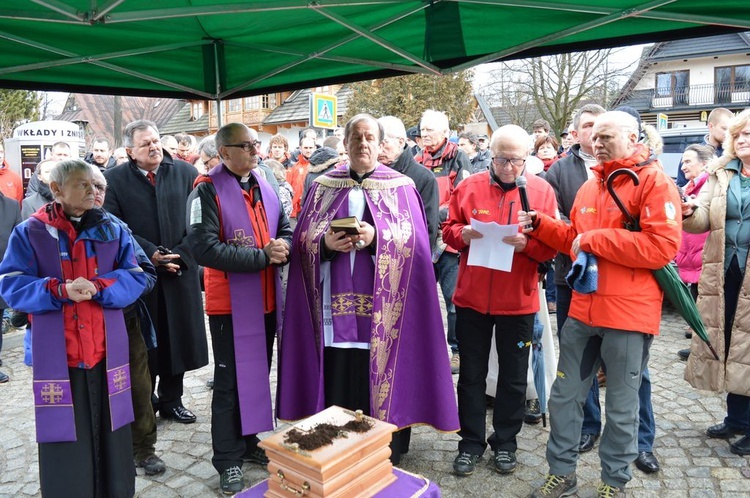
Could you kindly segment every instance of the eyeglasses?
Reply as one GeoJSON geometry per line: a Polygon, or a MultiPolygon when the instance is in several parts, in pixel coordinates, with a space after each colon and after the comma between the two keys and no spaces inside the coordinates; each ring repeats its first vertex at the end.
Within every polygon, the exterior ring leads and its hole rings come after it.
{"type": "Polygon", "coordinates": [[[262,142],[257,140],[250,142],[245,142],[238,144],[225,144],[225,147],[234,147],[243,149],[245,152],[249,152],[254,149],[260,149],[262,142]]]}
{"type": "Polygon", "coordinates": [[[93,184],[93,187],[97,190],[101,192],[106,192],[107,188],[107,185],[105,184],[93,184]]]}
{"type": "Polygon", "coordinates": [[[525,158],[521,159],[522,158],[513,158],[497,157],[493,157],[492,160],[493,164],[502,167],[509,163],[515,167],[521,167],[525,164],[526,160],[525,158]]]}

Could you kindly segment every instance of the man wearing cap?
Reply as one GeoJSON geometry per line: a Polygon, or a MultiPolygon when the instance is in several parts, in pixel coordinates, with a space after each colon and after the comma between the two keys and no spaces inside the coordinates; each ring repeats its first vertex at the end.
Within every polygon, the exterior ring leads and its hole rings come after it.
{"type": "Polygon", "coordinates": [[[458,135],[458,145],[467,155],[471,163],[471,174],[486,171],[489,169],[491,162],[490,156],[488,151],[480,151],[478,147],[478,139],[477,135],[471,132],[464,132],[458,135]]]}
{"type": "Polygon", "coordinates": [[[408,148],[414,157],[421,152],[422,145],[421,134],[419,124],[410,128],[406,131],[406,135],[408,148]]]}

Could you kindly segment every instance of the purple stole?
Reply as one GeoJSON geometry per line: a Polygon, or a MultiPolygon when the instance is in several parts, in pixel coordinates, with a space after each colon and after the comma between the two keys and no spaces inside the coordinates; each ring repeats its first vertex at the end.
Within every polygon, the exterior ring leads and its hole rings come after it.
{"type": "MultiPolygon", "coordinates": [[[[37,442],[42,443],[77,441],[74,418],[73,397],[69,377],[65,339],[63,310],[33,315],[32,353],[33,357],[33,385],[37,442]]],[[[134,418],[130,388],[129,351],[128,338],[121,309],[103,309],[105,328],[107,382],[112,431],[132,422],[134,418]]],[[[58,241],[49,233],[44,223],[32,217],[29,222],[29,241],[37,257],[40,274],[64,281],[60,261],[58,241]]],[[[93,241],[99,274],[105,274],[115,269],[116,258],[119,247],[118,240],[107,242],[93,241]]]]}
{"type": "MultiPolygon", "coordinates": [[[[242,434],[249,435],[274,429],[267,357],[263,299],[260,274],[228,272],[232,316],[236,371],[242,434]]],[[[223,238],[226,243],[261,249],[257,245],[242,190],[235,176],[222,163],[208,173],[216,190],[219,201],[223,238]]],[[[273,239],[277,233],[280,210],[278,198],[271,186],[253,169],[254,175],[260,187],[270,235],[273,239]]],[[[277,297],[276,311],[280,313],[280,305],[277,297]]],[[[277,296],[280,291],[277,281],[277,296]]]]}
{"type": "MultiPolygon", "coordinates": [[[[355,251],[354,267],[352,272],[349,254],[336,256],[331,263],[331,309],[334,337],[334,342],[356,342],[369,343],[371,338],[372,313],[373,309],[374,269],[371,252],[367,249],[355,251]]],[[[338,210],[335,218],[348,217],[348,196],[338,210]]],[[[369,210],[366,208],[362,220],[374,225],[369,210]]]]}
{"type": "MultiPolygon", "coordinates": [[[[308,194],[294,234],[283,326],[279,347],[277,411],[281,420],[296,420],[312,415],[325,408],[322,297],[320,282],[321,240],[331,221],[345,212],[350,188],[365,189],[367,207],[377,234],[375,265],[371,267],[373,282],[371,286],[372,306],[369,329],[370,345],[370,413],[372,417],[392,423],[400,428],[426,423],[444,431],[457,431],[459,426],[456,403],[431,257],[426,223],[421,202],[411,180],[381,164],[360,186],[351,179],[347,166],[339,167],[317,178],[308,194]]],[[[345,259],[347,273],[351,274],[349,258],[338,255],[334,259],[345,259]]],[[[362,250],[363,255],[371,257],[368,250],[362,250]]],[[[337,291],[332,281],[332,295],[337,291]]]]}

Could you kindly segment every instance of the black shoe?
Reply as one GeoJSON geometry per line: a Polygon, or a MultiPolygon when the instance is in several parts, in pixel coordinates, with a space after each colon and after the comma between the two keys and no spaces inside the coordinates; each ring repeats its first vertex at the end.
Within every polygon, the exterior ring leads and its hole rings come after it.
{"type": "Polygon", "coordinates": [[[246,451],[242,458],[246,462],[258,464],[263,466],[268,465],[269,461],[264,450],[260,448],[256,447],[250,451],[246,451]]]}
{"type": "Polygon", "coordinates": [[[503,450],[499,450],[494,452],[494,468],[498,473],[505,474],[514,472],[517,466],[517,462],[515,452],[503,450]]]}
{"type": "Polygon", "coordinates": [[[688,347],[687,349],[683,349],[678,351],[677,354],[680,359],[686,362],[689,357],[690,353],[690,349],[688,347]]]}
{"type": "Polygon", "coordinates": [[[541,421],[542,417],[539,400],[537,399],[530,399],[526,401],[525,408],[524,422],[533,425],[537,424],[541,421]]]}
{"type": "Polygon", "coordinates": [[[734,443],[730,444],[730,451],[735,454],[745,456],[750,454],[750,436],[745,436],[734,443]]]}
{"type": "Polygon", "coordinates": [[[649,474],[657,472],[660,470],[660,466],[655,456],[652,452],[639,452],[638,456],[635,462],[636,467],[643,472],[649,474]]]}
{"type": "Polygon", "coordinates": [[[178,406],[171,409],[166,409],[162,408],[160,411],[161,418],[166,419],[173,420],[179,423],[186,424],[194,423],[196,420],[196,416],[189,410],[182,406],[178,406]]]}
{"type": "Polygon", "coordinates": [[[684,333],[686,339],[691,339],[693,335],[694,334],[690,331],[684,333]]]}
{"type": "Polygon", "coordinates": [[[160,404],[160,400],[156,394],[152,393],[151,396],[151,402],[153,410],[155,415],[159,412],[161,403],[160,404]]]}
{"type": "Polygon", "coordinates": [[[160,474],[165,472],[166,466],[164,462],[156,455],[152,454],[143,460],[137,463],[137,466],[143,468],[146,475],[155,475],[160,474]]]}
{"type": "Polygon", "coordinates": [[[214,379],[211,379],[206,382],[206,386],[210,389],[213,389],[214,387],[214,379]]]}
{"type": "Polygon", "coordinates": [[[5,383],[7,383],[10,379],[8,375],[2,372],[0,372],[0,384],[5,383]]]}
{"type": "Polygon", "coordinates": [[[594,448],[595,444],[599,437],[599,435],[595,434],[582,434],[580,439],[579,448],[579,453],[585,453],[590,451],[594,448]]]}
{"type": "Polygon", "coordinates": [[[240,492],[244,487],[244,482],[242,470],[239,466],[233,466],[220,473],[220,488],[223,493],[227,495],[232,495],[240,492]]]}
{"type": "Polygon", "coordinates": [[[724,423],[721,423],[710,427],[706,430],[706,434],[711,438],[724,439],[729,439],[734,436],[743,434],[747,431],[743,429],[731,427],[724,423]]]}
{"type": "Polygon", "coordinates": [[[459,476],[468,476],[474,473],[478,461],[481,460],[481,456],[465,452],[460,452],[458,456],[454,459],[453,466],[454,473],[459,476]]]}

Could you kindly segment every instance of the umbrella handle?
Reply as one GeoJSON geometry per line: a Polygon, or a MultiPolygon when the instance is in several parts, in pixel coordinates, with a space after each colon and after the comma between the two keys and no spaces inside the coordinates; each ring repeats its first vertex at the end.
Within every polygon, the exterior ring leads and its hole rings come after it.
{"type": "Polygon", "coordinates": [[[616,177],[624,174],[630,177],[630,178],[636,186],[640,184],[638,176],[634,171],[628,168],[620,168],[609,174],[606,180],[606,187],[609,193],[620,210],[634,230],[638,230],[638,223],[634,216],[629,212],[617,195],[613,187],[613,182],[616,177]]]}

